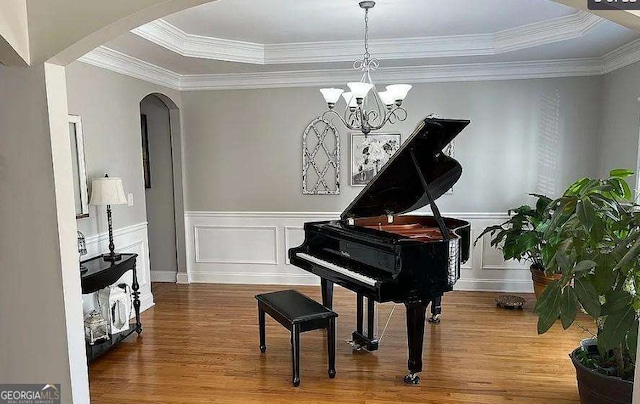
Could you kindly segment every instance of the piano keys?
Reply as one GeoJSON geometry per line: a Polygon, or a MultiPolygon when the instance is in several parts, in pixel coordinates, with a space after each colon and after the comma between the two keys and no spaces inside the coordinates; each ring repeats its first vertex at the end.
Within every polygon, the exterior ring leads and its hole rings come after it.
{"type": "Polygon", "coordinates": [[[445,291],[450,291],[460,276],[460,265],[470,257],[470,224],[464,220],[442,217],[435,201],[455,184],[462,174],[462,166],[454,159],[441,152],[470,122],[465,120],[436,119],[428,117],[421,122],[411,136],[343,212],[339,220],[304,223],[305,239],[302,245],[289,250],[289,257],[292,264],[317,275],[321,278],[323,305],[332,308],[333,285],[338,284],[357,293],[357,325],[352,335],[355,342],[370,350],[379,348],[374,333],[374,302],[395,302],[404,304],[406,308],[409,356],[408,363],[409,372],[403,381],[413,385],[420,381],[418,374],[422,369],[422,349],[427,305],[432,302],[432,313],[445,291]],[[433,216],[405,214],[430,204],[433,216]],[[366,336],[363,325],[364,297],[368,311],[366,336]]]}

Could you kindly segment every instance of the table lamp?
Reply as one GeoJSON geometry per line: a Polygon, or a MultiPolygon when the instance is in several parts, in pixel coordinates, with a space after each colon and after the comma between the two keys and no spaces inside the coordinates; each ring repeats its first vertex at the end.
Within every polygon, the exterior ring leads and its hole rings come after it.
{"type": "Polygon", "coordinates": [[[115,252],[115,248],[113,240],[112,218],[111,205],[127,204],[127,200],[124,191],[121,179],[116,177],[109,177],[106,173],[104,178],[97,178],[92,180],[92,191],[90,200],[90,204],[96,206],[107,206],[107,212],[109,236],[109,253],[103,254],[103,259],[107,261],[117,261],[121,259],[121,254],[115,252]]]}

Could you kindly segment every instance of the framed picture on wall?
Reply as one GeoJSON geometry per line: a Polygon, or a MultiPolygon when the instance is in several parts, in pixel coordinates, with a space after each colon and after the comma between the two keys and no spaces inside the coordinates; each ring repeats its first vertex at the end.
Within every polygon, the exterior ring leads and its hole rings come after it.
{"type": "Polygon", "coordinates": [[[151,178],[150,169],[149,154],[148,133],[147,122],[147,118],[146,114],[141,114],[141,127],[142,149],[142,153],[143,169],[145,188],[151,188],[151,178]]]}
{"type": "Polygon", "coordinates": [[[366,137],[361,133],[351,133],[351,186],[364,186],[377,174],[380,169],[399,148],[401,143],[401,134],[386,134],[380,133],[370,134],[366,137]]]}

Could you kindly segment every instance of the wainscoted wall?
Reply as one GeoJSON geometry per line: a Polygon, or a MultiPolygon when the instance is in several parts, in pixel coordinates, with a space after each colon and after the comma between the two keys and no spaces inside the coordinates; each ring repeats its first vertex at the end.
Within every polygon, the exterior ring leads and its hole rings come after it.
{"type": "MultiPolygon", "coordinates": [[[[136,266],[138,280],[140,287],[141,311],[146,310],[154,305],[153,296],[151,292],[151,284],[147,230],[147,223],[145,222],[114,230],[114,242],[117,252],[133,253],[138,254],[136,266]]],[[[108,250],[108,233],[101,233],[86,238],[86,242],[88,254],[82,258],[87,259],[98,255],[108,250]]],[[[87,295],[83,295],[83,310],[85,315],[97,306],[97,293],[87,295]]],[[[131,286],[132,278],[132,271],[128,271],[115,283],[118,284],[124,282],[131,286]]]]}
{"type": "MultiPolygon", "coordinates": [[[[225,283],[298,285],[319,284],[319,278],[290,264],[287,255],[288,248],[299,246],[304,240],[303,223],[314,221],[333,220],[339,217],[339,213],[287,212],[226,212],[192,211],[185,214],[187,245],[187,274],[178,274],[178,283],[225,283]]],[[[486,236],[473,248],[470,260],[463,265],[461,277],[456,286],[457,290],[471,290],[517,292],[529,292],[533,290],[527,264],[513,261],[504,262],[499,251],[491,247],[486,236]]],[[[471,221],[473,239],[487,226],[505,221],[507,217],[504,213],[448,213],[444,215],[471,221]]]]}

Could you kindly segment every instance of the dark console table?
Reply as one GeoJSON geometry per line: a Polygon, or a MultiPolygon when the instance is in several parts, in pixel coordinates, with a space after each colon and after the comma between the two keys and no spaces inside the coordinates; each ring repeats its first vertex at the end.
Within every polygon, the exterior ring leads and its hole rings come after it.
{"type": "Polygon", "coordinates": [[[133,278],[131,287],[133,299],[133,305],[135,312],[135,323],[131,323],[128,330],[111,336],[108,340],[91,345],[87,341],[86,346],[88,361],[90,362],[109,350],[135,332],[139,335],[142,331],[142,326],[140,320],[140,299],[139,284],[137,279],[136,264],[137,254],[122,254],[122,259],[114,262],[106,261],[100,256],[81,262],[82,266],[88,270],[81,272],[81,286],[83,294],[93,293],[103,288],[113,284],[124,274],[129,270],[133,271],[133,278]]]}

